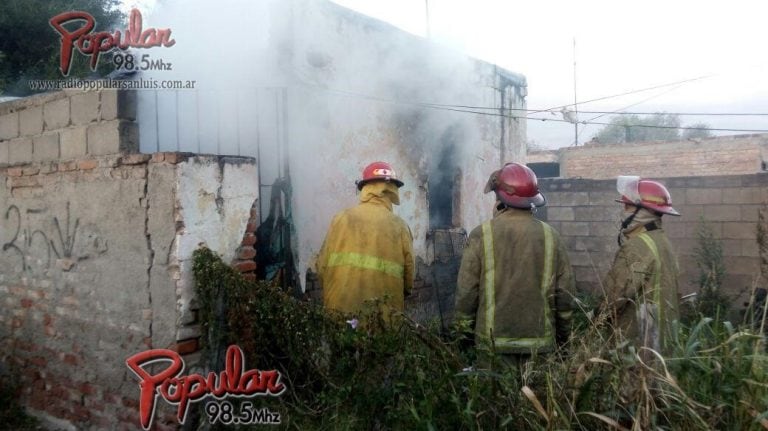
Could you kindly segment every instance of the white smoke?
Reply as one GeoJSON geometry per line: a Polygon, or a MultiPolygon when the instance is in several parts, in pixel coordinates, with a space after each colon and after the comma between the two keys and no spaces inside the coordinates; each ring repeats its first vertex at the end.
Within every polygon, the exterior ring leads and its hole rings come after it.
{"type": "MultiPolygon", "coordinates": [[[[224,1],[214,4],[200,0],[164,0],[155,7],[144,26],[173,29],[174,47],[151,50],[152,57],[173,63],[173,70],[144,72],[143,78],[196,80],[196,90],[141,92],[140,116],[142,151],[169,150],[259,156],[261,180],[266,186],[289,169],[294,193],[293,221],[297,231],[294,246],[301,274],[309,267],[334,213],[356,202],[354,182],[366,164],[378,160],[390,161],[407,185],[401,189],[401,205],[395,211],[409,223],[414,235],[416,251],[424,257],[424,241],[430,224],[427,203],[427,179],[436,175],[435,169],[461,171],[462,208],[457,208],[462,224],[469,230],[490,212],[490,203],[482,199],[481,190],[489,172],[501,166],[499,143],[501,118],[443,109],[472,110],[461,106],[493,107],[500,104],[498,75],[492,65],[476,62],[457,52],[323,0],[264,0],[248,2],[224,1]],[[445,144],[452,144],[452,158],[443,155],[445,144]],[[438,158],[454,162],[454,167],[439,166],[438,158]]],[[[514,148],[507,138],[507,155],[521,156],[522,138],[514,148]]],[[[262,213],[267,210],[269,188],[262,188],[262,213]]],[[[511,102],[522,108],[519,98],[511,102]]]]}

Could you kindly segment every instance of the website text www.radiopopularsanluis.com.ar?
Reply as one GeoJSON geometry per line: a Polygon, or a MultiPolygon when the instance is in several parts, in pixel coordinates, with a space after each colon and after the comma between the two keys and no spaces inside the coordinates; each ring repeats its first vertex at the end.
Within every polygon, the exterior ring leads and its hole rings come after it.
{"type": "Polygon", "coordinates": [[[170,80],[148,79],[117,80],[108,78],[92,80],[85,80],[74,78],[66,78],[68,79],[50,80],[29,80],[28,83],[31,90],[40,91],[65,90],[100,90],[105,89],[128,90],[159,90],[163,89],[176,90],[192,90],[196,88],[197,80],[170,80]]]}

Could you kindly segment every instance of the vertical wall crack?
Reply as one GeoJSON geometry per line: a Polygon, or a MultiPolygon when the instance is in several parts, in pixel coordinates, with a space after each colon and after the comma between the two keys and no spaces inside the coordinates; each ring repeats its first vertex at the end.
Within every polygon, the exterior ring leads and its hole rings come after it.
{"type": "MultiPolygon", "coordinates": [[[[145,180],[143,193],[144,211],[144,231],[148,252],[149,259],[147,267],[147,296],[150,309],[152,311],[152,300],[151,287],[152,269],[154,264],[155,252],[153,248],[149,224],[149,214],[150,206],[148,189],[149,187],[149,165],[148,163],[143,166],[146,171],[144,176],[145,180]]],[[[149,330],[149,337],[150,343],[152,343],[154,314],[150,315],[149,330]]]]}

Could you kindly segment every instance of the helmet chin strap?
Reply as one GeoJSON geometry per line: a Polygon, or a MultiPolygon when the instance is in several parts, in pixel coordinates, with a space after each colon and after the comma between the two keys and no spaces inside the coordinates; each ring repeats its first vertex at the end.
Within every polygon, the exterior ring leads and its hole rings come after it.
{"type": "Polygon", "coordinates": [[[619,246],[621,246],[623,241],[623,230],[627,229],[637,215],[641,208],[639,205],[635,205],[635,211],[629,216],[622,221],[620,230],[618,234],[617,241],[619,246]]]}

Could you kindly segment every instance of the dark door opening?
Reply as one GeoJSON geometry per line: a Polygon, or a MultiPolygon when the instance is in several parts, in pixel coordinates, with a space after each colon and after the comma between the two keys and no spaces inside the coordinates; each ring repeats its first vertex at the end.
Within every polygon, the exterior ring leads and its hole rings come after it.
{"type": "Polygon", "coordinates": [[[429,165],[428,186],[428,201],[430,221],[430,230],[441,229],[449,229],[459,225],[458,215],[460,170],[458,167],[457,150],[460,140],[460,128],[456,126],[451,126],[441,135],[439,150],[430,161],[429,165]]]}

